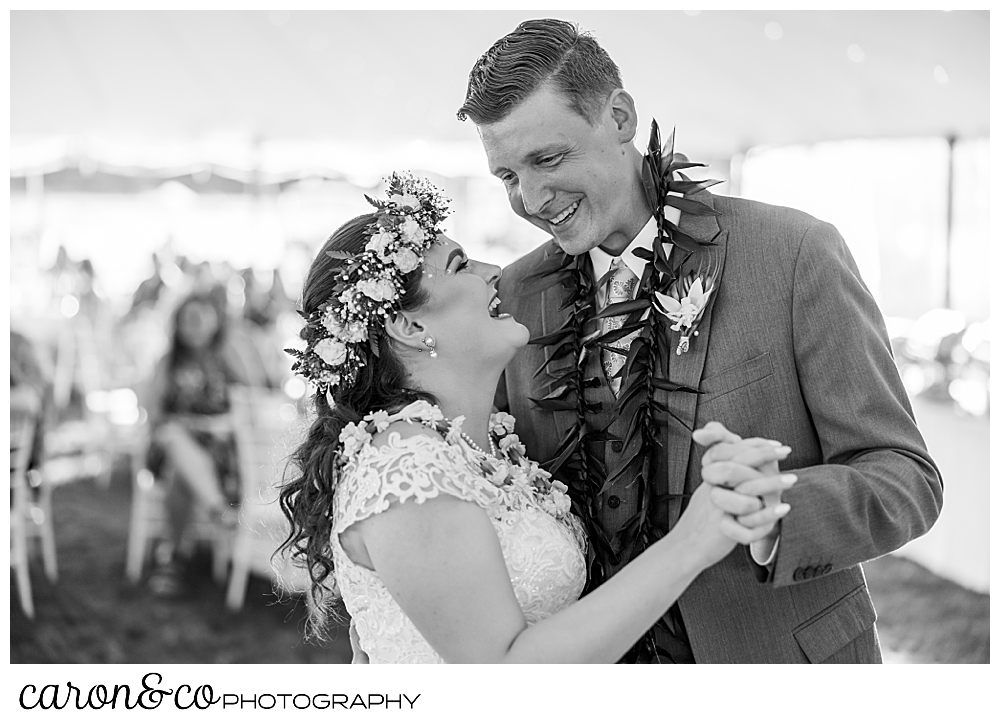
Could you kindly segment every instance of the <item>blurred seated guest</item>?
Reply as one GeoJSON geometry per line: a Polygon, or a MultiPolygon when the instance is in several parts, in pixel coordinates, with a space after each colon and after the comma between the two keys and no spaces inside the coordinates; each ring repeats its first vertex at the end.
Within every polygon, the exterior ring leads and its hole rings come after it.
{"type": "Polygon", "coordinates": [[[276,268],[262,273],[256,272],[252,269],[245,269],[241,274],[245,284],[246,303],[244,309],[244,316],[262,327],[272,326],[281,314],[287,312],[294,312],[295,306],[294,301],[290,298],[285,290],[280,274],[276,268]]]}
{"type": "Polygon", "coordinates": [[[200,293],[211,293],[214,295],[220,295],[225,299],[226,293],[225,287],[220,284],[220,280],[213,272],[212,265],[207,261],[203,261],[192,264],[188,274],[194,291],[200,293]]]}
{"type": "Polygon", "coordinates": [[[35,424],[35,432],[28,466],[28,470],[40,470],[43,463],[45,423],[46,417],[51,406],[51,375],[43,365],[31,340],[24,335],[11,329],[10,334],[10,387],[11,401],[23,396],[30,397],[37,401],[40,411],[35,424]]]}
{"type": "Polygon", "coordinates": [[[269,271],[271,282],[264,294],[255,294],[253,303],[248,303],[245,316],[251,323],[253,337],[267,368],[271,387],[280,388],[291,377],[287,354],[283,351],[285,346],[279,322],[285,315],[294,317],[297,326],[299,322],[294,303],[285,292],[278,269],[269,271]]]}
{"type": "MultiPolygon", "coordinates": [[[[275,283],[265,286],[257,280],[252,268],[240,273],[244,283],[245,300],[242,309],[242,318],[236,320],[230,338],[236,356],[243,361],[252,384],[271,389],[280,389],[289,376],[288,359],[284,352],[277,320],[283,309],[282,300],[274,297],[275,283]]],[[[273,279],[277,279],[277,273],[272,271],[273,279]]]]}
{"type": "Polygon", "coordinates": [[[78,298],[79,312],[71,321],[85,325],[80,343],[81,365],[87,365],[87,371],[80,371],[85,384],[83,392],[109,388],[115,378],[119,362],[117,337],[115,331],[117,315],[90,259],[85,257],[79,263],[76,277],[74,294],[78,298]]]}
{"type": "Polygon", "coordinates": [[[189,294],[192,282],[181,269],[168,255],[170,251],[168,246],[164,252],[153,254],[153,274],[141,282],[132,295],[131,306],[118,322],[115,331],[117,345],[116,354],[120,367],[124,368],[119,374],[119,382],[127,386],[134,386],[150,379],[158,362],[164,355],[170,343],[167,332],[171,318],[179,300],[189,294]]]}
{"type": "Polygon", "coordinates": [[[147,307],[155,307],[166,285],[162,273],[162,262],[159,254],[155,253],[152,256],[153,270],[150,276],[140,282],[133,294],[131,304],[126,315],[134,315],[141,309],[147,307]]]}
{"type": "Polygon", "coordinates": [[[183,582],[175,559],[178,548],[192,521],[195,504],[204,506],[212,520],[222,527],[235,523],[240,490],[235,439],[228,417],[229,405],[228,387],[232,384],[246,384],[245,376],[225,353],[226,317],[224,308],[220,309],[217,295],[194,293],[181,302],[175,313],[170,347],[158,365],[148,390],[146,406],[150,424],[150,445],[147,463],[152,473],[166,483],[170,537],[156,548],[156,566],[149,582],[154,592],[165,595],[181,593],[183,582]]]}
{"type": "Polygon", "coordinates": [[[79,263],[76,276],[75,290],[80,306],[80,312],[86,316],[93,322],[97,322],[100,318],[108,316],[110,311],[107,297],[98,280],[92,261],[88,258],[84,258],[79,263]]]}

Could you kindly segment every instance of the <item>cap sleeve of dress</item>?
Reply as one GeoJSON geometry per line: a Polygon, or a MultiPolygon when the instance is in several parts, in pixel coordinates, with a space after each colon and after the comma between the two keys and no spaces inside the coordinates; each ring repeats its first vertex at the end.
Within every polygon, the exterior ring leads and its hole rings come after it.
{"type": "Polygon", "coordinates": [[[333,534],[339,534],[354,523],[388,509],[392,504],[413,501],[420,503],[445,493],[487,508],[498,499],[497,491],[474,466],[458,446],[452,445],[435,436],[419,434],[404,438],[398,432],[390,431],[387,443],[380,446],[367,445],[345,468],[336,497],[333,526],[333,534]]]}

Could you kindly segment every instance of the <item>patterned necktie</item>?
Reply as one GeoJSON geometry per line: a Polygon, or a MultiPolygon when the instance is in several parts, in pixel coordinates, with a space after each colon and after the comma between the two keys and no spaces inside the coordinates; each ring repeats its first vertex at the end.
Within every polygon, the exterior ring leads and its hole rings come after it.
{"type": "MultiPolygon", "coordinates": [[[[632,299],[638,278],[621,259],[616,259],[611,266],[615,270],[608,282],[606,306],[632,299]]],[[[611,343],[620,353],[602,348],[602,364],[611,388],[617,398],[621,387],[621,377],[613,377],[623,367],[631,342],[639,334],[637,330],[611,343]]],[[[622,327],[627,315],[602,318],[602,334],[622,327]]]]}

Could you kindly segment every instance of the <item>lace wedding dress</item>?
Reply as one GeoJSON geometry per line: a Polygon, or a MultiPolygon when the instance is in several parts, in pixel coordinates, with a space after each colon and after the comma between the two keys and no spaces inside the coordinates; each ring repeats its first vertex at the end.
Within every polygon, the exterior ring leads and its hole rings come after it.
{"type": "Polygon", "coordinates": [[[436,428],[446,436],[444,440],[422,434],[404,438],[390,430],[387,444],[373,447],[370,434],[360,427],[347,432],[347,458],[334,499],[332,546],[336,581],[363,650],[371,663],[444,663],[393,599],[376,572],[350,561],[340,544],[339,534],[358,521],[386,510],[392,503],[412,501],[418,504],[445,493],[481,506],[489,515],[501,545],[513,590],[529,625],[539,622],[578,599],[585,584],[585,538],[579,521],[570,513],[565,488],[525,458],[513,430],[513,417],[495,414],[490,428],[508,434],[493,437],[501,443],[496,455],[487,455],[470,447],[460,436],[460,418],[448,423],[437,408],[421,401],[390,417],[383,412],[365,418],[369,428],[384,430],[393,419],[405,419],[436,428]]]}

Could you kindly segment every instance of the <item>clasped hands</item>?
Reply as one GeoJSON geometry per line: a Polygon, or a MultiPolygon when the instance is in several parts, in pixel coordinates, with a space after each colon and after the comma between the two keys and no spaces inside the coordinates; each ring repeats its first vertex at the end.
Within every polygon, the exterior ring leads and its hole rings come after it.
{"type": "Polygon", "coordinates": [[[712,486],[710,497],[714,505],[727,514],[732,522],[726,526],[726,535],[740,543],[749,545],[754,559],[760,564],[771,558],[780,530],[780,521],[791,508],[781,500],[781,494],[797,481],[795,474],[781,474],[777,464],[791,453],[791,449],[777,441],[754,438],[743,439],[717,422],[710,422],[692,434],[695,442],[707,449],[702,458],[702,482],[712,486]]]}

